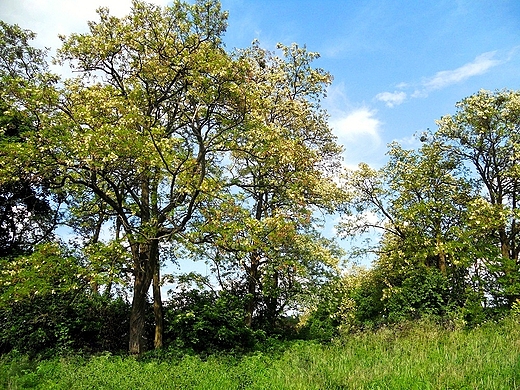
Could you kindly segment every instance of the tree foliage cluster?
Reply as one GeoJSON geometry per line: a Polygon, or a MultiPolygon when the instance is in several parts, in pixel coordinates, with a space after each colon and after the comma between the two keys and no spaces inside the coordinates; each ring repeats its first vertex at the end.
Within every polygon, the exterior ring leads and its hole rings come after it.
{"type": "Polygon", "coordinates": [[[341,168],[341,152],[320,103],[333,77],[313,64],[319,55],[295,44],[267,51],[256,40],[249,48],[227,51],[222,41],[227,15],[216,0],[199,0],[191,4],[177,1],[165,8],[135,0],[128,16],[117,18],[101,7],[98,21],[88,22],[89,32],[63,37],[54,62],[72,70],[73,77],[65,78],[48,71],[47,52],[31,47],[32,32],[0,22],[0,313],[3,329],[0,348],[36,351],[51,347],[82,349],[88,351],[128,349],[132,355],[169,345],[198,351],[249,347],[274,334],[329,339],[342,330],[432,316],[476,324],[492,312],[512,309],[520,300],[519,171],[516,156],[519,152],[520,94],[514,91],[480,92],[457,103],[457,113],[438,120],[438,130],[420,135],[421,147],[409,151],[396,143],[389,144],[388,163],[378,170],[361,163],[356,171],[341,168]],[[341,273],[342,248],[320,231],[328,215],[340,214],[339,234],[363,243],[350,249],[351,255],[369,254],[374,260],[372,268],[341,273]],[[205,261],[211,275],[162,275],[166,265],[194,260],[205,261]],[[175,284],[169,300],[163,299],[161,288],[166,281],[175,284]],[[68,242],[58,240],[65,226],[74,239],[68,242]],[[301,314],[298,325],[288,317],[301,314]]]}
{"type": "MultiPolygon", "coordinates": [[[[0,186],[6,200],[2,230],[3,249],[0,294],[8,317],[20,302],[26,302],[28,313],[54,295],[58,303],[68,300],[68,294],[91,296],[94,311],[100,296],[129,296],[128,341],[130,353],[140,354],[152,344],[157,348],[191,328],[183,340],[191,340],[190,348],[209,342],[219,346],[266,326],[274,328],[289,309],[297,309],[303,298],[336,272],[341,250],[319,232],[320,214],[333,211],[342,195],[334,180],[340,166],[340,151],[319,103],[332,77],[311,63],[319,56],[298,45],[279,46],[276,53],[262,49],[256,41],[249,49],[226,51],[222,41],[227,15],[216,1],[198,1],[192,4],[177,1],[165,8],[135,0],[128,16],[116,19],[107,9],[99,9],[99,21],[89,22],[89,32],[63,37],[54,62],[71,68],[74,76],[66,79],[48,72],[45,52],[30,47],[34,34],[18,27],[1,24],[2,54],[2,116],[0,186]],[[164,307],[161,285],[172,278],[160,273],[171,258],[180,263],[191,258],[205,261],[212,267],[217,292],[175,293],[174,314],[164,307]],[[57,226],[66,226],[76,237],[72,243],[60,243],[53,235],[57,226]],[[219,329],[207,329],[203,316],[225,322],[219,329]],[[155,330],[149,335],[149,323],[155,330]]],[[[67,327],[69,336],[78,332],[67,327]]]]}
{"type": "Polygon", "coordinates": [[[444,116],[437,121],[438,131],[421,133],[418,138],[422,145],[418,149],[407,150],[397,143],[389,144],[388,163],[378,170],[361,163],[357,170],[346,171],[344,178],[344,187],[349,199],[343,210],[344,216],[339,228],[343,235],[357,238],[362,244],[355,253],[376,256],[370,271],[358,270],[347,275],[339,282],[334,282],[329,288],[341,297],[334,300],[321,316],[334,318],[343,313],[342,325],[369,326],[429,316],[469,325],[476,325],[491,316],[506,312],[519,302],[520,261],[518,254],[518,166],[517,159],[520,129],[520,95],[518,91],[503,90],[494,92],[482,90],[456,104],[456,114],[444,116]]]}

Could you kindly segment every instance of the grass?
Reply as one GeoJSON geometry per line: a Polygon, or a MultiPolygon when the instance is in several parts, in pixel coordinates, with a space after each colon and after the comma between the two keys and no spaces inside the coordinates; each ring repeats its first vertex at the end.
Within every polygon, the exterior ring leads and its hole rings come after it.
{"type": "Polygon", "coordinates": [[[77,356],[35,361],[13,353],[0,358],[0,388],[13,389],[143,389],[159,390],[168,389],[417,389],[520,389],[520,325],[518,319],[509,318],[499,323],[489,323],[472,330],[449,331],[425,322],[408,325],[397,330],[386,328],[374,333],[362,333],[346,337],[327,345],[300,341],[289,344],[285,350],[268,353],[257,352],[246,356],[213,355],[205,359],[195,356],[170,359],[137,359],[130,357],[106,355],[85,358],[77,356]]]}

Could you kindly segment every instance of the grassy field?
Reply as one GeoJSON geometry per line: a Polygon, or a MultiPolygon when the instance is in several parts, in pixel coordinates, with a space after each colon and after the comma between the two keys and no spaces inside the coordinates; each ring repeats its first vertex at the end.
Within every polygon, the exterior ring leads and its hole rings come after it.
{"type": "Polygon", "coordinates": [[[499,323],[489,323],[472,330],[449,331],[427,323],[420,323],[395,329],[382,329],[377,332],[352,335],[327,345],[310,342],[294,342],[270,352],[258,352],[239,357],[225,355],[211,356],[205,359],[195,356],[185,356],[181,358],[143,359],[106,355],[91,357],[57,357],[53,359],[33,361],[23,356],[12,354],[0,358],[0,388],[11,389],[148,389],[152,390],[175,389],[423,389],[520,389],[520,325],[518,319],[510,318],[499,323]]]}

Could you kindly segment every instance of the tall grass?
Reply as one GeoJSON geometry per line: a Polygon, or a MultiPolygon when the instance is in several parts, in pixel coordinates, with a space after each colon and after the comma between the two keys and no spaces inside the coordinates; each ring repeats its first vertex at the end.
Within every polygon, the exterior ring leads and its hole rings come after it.
{"type": "Polygon", "coordinates": [[[346,337],[327,345],[301,341],[290,344],[285,350],[271,353],[259,352],[241,357],[211,355],[206,360],[196,356],[187,356],[176,359],[143,359],[106,355],[87,358],[73,357],[36,361],[12,353],[0,359],[0,388],[13,389],[33,388],[38,389],[151,389],[155,390],[172,389],[440,389],[520,389],[520,325],[517,319],[510,318],[498,323],[490,323],[469,331],[448,331],[425,321],[395,329],[386,328],[374,333],[362,333],[346,337]]]}

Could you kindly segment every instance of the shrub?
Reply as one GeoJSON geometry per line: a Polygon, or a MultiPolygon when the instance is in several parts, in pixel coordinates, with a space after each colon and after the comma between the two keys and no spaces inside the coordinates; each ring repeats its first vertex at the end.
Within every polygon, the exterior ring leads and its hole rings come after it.
{"type": "Polygon", "coordinates": [[[88,352],[109,351],[119,351],[127,348],[127,339],[129,312],[129,305],[120,299],[113,300],[107,297],[96,295],[90,295],[80,292],[68,292],[59,294],[50,294],[13,303],[0,309],[0,352],[4,353],[15,350],[32,355],[47,353],[51,354],[74,350],[80,350],[88,352]]]}
{"type": "Polygon", "coordinates": [[[237,350],[250,348],[259,340],[263,339],[263,332],[253,330],[245,325],[245,314],[243,301],[238,297],[226,292],[219,292],[195,290],[191,290],[173,294],[172,298],[165,306],[165,343],[176,347],[192,349],[197,352],[204,352],[223,350],[237,350]]]}

